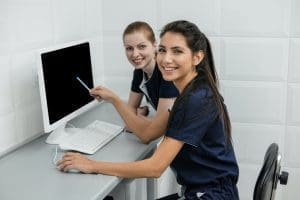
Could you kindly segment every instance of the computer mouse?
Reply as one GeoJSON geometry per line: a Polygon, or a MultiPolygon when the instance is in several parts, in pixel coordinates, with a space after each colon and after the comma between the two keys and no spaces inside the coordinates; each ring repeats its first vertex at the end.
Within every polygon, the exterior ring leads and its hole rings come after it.
{"type": "Polygon", "coordinates": [[[70,169],[66,172],[71,173],[79,173],[81,171],[77,169],[70,169]]]}

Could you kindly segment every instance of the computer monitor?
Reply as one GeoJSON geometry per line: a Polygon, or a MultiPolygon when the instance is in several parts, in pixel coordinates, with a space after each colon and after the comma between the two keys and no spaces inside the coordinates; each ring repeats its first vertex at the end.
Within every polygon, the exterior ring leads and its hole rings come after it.
{"type": "Polygon", "coordinates": [[[53,131],[47,138],[46,142],[50,144],[58,144],[60,139],[68,134],[65,130],[65,127],[68,121],[85,112],[94,106],[96,102],[93,97],[89,95],[89,90],[83,86],[85,83],[88,88],[94,88],[94,81],[93,76],[89,42],[85,41],[80,41],[57,46],[40,50],[38,56],[38,72],[40,93],[43,119],[44,131],[47,133],[53,131]]]}

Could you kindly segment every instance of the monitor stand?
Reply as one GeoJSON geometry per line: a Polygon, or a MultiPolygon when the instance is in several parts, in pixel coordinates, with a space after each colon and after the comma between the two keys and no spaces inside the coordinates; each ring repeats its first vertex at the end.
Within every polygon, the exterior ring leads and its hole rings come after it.
{"type": "Polygon", "coordinates": [[[72,133],[73,132],[68,132],[66,127],[66,123],[63,124],[51,132],[47,138],[46,141],[47,144],[58,144],[62,142],[65,138],[69,137],[72,133]]]}

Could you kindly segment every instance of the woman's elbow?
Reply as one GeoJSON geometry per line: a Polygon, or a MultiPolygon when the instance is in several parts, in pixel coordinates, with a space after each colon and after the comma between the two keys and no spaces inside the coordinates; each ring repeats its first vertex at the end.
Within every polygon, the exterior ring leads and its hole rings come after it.
{"type": "Polygon", "coordinates": [[[164,170],[158,167],[154,167],[150,174],[151,174],[151,177],[154,178],[160,178],[164,171],[164,170]]]}
{"type": "Polygon", "coordinates": [[[151,136],[151,135],[146,132],[144,134],[139,137],[139,139],[140,139],[142,143],[147,144],[148,144],[154,140],[157,139],[151,136]]]}
{"type": "Polygon", "coordinates": [[[147,144],[148,144],[153,141],[161,137],[163,134],[153,134],[146,132],[140,137],[139,137],[142,142],[142,143],[147,144]]]}
{"type": "Polygon", "coordinates": [[[149,144],[152,140],[149,138],[140,138],[140,140],[141,140],[143,144],[149,144]]]}
{"type": "Polygon", "coordinates": [[[149,158],[145,160],[147,174],[146,177],[151,178],[157,178],[161,177],[161,176],[164,171],[168,166],[164,166],[164,164],[156,159],[152,159],[154,158],[152,157],[149,158]]]}

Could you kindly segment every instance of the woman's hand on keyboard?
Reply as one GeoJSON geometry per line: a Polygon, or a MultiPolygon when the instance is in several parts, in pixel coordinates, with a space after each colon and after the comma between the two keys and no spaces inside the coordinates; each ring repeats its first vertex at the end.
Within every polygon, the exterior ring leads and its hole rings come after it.
{"type": "Polygon", "coordinates": [[[60,170],[66,172],[73,170],[71,169],[75,169],[79,170],[84,173],[94,173],[93,166],[95,165],[92,165],[96,162],[87,158],[81,154],[80,153],[76,153],[68,152],[63,156],[61,160],[58,161],[57,165],[60,170]]]}

